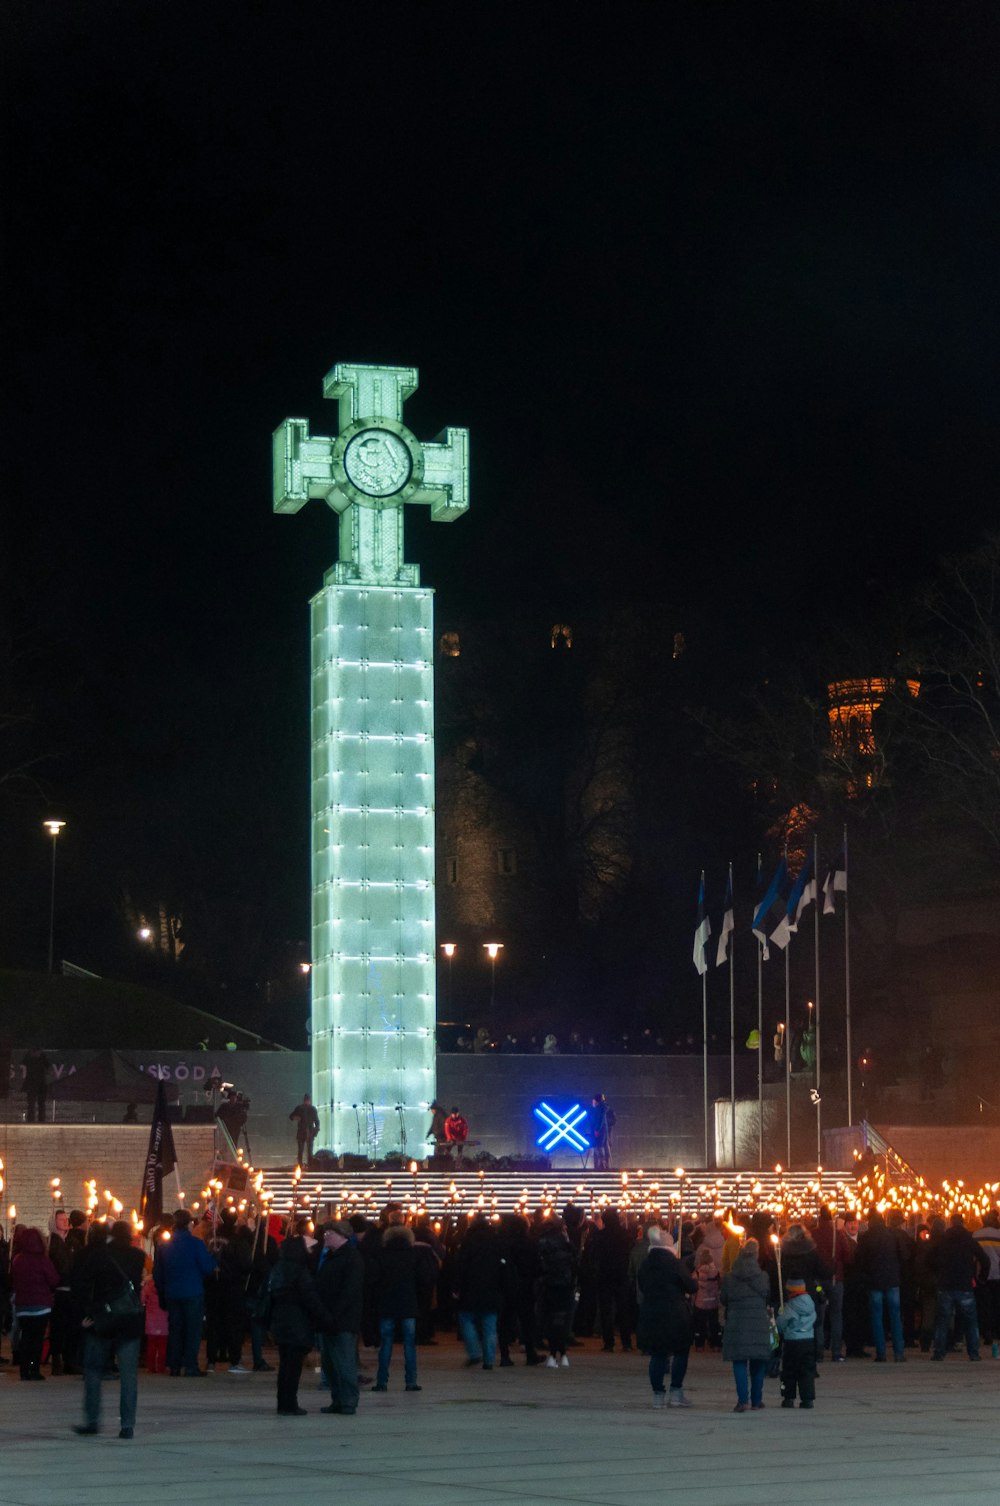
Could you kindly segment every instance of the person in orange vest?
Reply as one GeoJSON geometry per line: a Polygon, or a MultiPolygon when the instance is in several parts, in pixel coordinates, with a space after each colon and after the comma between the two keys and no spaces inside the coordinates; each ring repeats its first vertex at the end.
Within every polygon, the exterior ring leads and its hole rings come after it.
{"type": "Polygon", "coordinates": [[[463,1154],[469,1131],[468,1123],[457,1107],[453,1107],[444,1125],[445,1139],[452,1148],[456,1158],[461,1159],[463,1154]]]}

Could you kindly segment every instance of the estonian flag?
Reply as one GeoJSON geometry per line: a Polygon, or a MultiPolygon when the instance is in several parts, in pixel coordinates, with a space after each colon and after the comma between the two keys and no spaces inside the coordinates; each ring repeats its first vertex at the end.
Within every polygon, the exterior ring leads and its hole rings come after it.
{"type": "Polygon", "coordinates": [[[694,964],[699,975],[704,975],[708,971],[707,952],[707,947],[711,932],[711,925],[705,909],[704,873],[702,873],[699,888],[696,929],[694,938],[693,957],[694,964]]]}
{"type": "Polygon", "coordinates": [[[830,866],[823,884],[823,891],[824,899],[823,914],[836,914],[835,893],[840,892],[847,893],[847,880],[846,853],[843,847],[835,860],[830,866]]]}
{"type": "Polygon", "coordinates": [[[766,891],[755,910],[752,926],[753,932],[762,945],[762,954],[764,961],[769,959],[768,936],[766,928],[768,915],[776,906],[784,911],[786,903],[785,899],[788,873],[786,860],[783,856],[766,891]]]}
{"type": "Polygon", "coordinates": [[[729,939],[735,928],[734,917],[732,883],[732,867],[730,863],[728,876],[723,919],[719,939],[717,953],[717,966],[721,966],[728,960],[729,948],[729,939]]]}
{"type": "Polygon", "coordinates": [[[786,912],[769,938],[783,950],[788,944],[792,934],[797,933],[799,920],[809,904],[815,902],[817,895],[812,859],[809,855],[793,886],[787,902],[786,912]]]}

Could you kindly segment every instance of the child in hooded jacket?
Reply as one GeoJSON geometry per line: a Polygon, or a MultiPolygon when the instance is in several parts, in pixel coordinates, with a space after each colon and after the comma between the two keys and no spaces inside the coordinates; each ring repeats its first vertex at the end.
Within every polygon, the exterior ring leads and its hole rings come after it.
{"type": "Polygon", "coordinates": [[[166,1369],[166,1352],[168,1329],[168,1315],[161,1306],[155,1285],[150,1274],[145,1278],[141,1291],[141,1298],[145,1311],[146,1363],[147,1371],[151,1373],[163,1373],[166,1369]]]}
{"type": "Polygon", "coordinates": [[[694,1347],[701,1351],[707,1343],[712,1350],[720,1348],[719,1307],[720,1303],[721,1275],[710,1248],[702,1244],[697,1251],[693,1274],[698,1284],[694,1302],[694,1347]]]}
{"type": "Polygon", "coordinates": [[[782,1337],[781,1382],[782,1408],[794,1408],[797,1390],[800,1408],[810,1409],[814,1406],[816,1373],[815,1336],[816,1309],[812,1298],[807,1295],[805,1281],[801,1279],[790,1279],[785,1283],[786,1301],[777,1314],[776,1322],[782,1337]]]}

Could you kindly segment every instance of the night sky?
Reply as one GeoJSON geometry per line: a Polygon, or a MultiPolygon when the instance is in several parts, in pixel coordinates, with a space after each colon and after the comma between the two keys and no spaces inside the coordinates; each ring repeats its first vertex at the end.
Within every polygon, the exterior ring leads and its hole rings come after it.
{"type": "Polygon", "coordinates": [[[285,416],[308,416],[317,433],[335,432],[336,407],[321,400],[321,377],[338,359],[418,365],[422,382],[405,419],[426,440],[448,423],[472,430],[473,493],[469,516],[446,528],[407,508],[407,544],[444,616],[537,609],[544,626],[590,601],[635,601],[686,626],[710,621],[717,656],[752,645],[778,659],[797,637],[833,632],[924,577],[939,555],[973,545],[996,518],[999,13],[991,3],[685,3],[615,7],[108,3],[13,0],[3,15],[8,240],[3,582],[5,708],[34,718],[6,733],[5,769],[30,756],[35,784],[6,790],[5,962],[40,963],[48,861],[36,821],[48,811],[67,816],[65,953],[102,970],[106,897],[133,883],[148,899],[184,873],[207,897],[255,889],[241,922],[277,942],[304,937],[308,883],[307,602],[336,556],[336,517],[318,501],[292,519],[271,514],[270,433],[285,416]]]}

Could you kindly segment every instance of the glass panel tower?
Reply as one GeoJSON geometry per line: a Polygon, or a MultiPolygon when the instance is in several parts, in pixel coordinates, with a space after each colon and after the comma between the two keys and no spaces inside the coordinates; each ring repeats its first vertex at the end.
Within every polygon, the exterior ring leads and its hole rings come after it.
{"type": "Polygon", "coordinates": [[[421,444],[402,423],[402,405],[418,385],[416,369],[337,364],[324,381],[324,395],[339,402],[340,431],[336,439],[310,436],[307,420],[287,419],[274,435],[274,509],[296,513],[309,498],[323,498],[340,516],[340,556],[312,603],[312,1029],[313,1097],[321,1120],[319,1143],[338,1154],[427,1154],[428,1106],[435,1096],[435,908],[433,686],[433,592],[420,586],[419,567],[403,560],[403,503],[426,502],[435,521],[451,521],[468,509],[468,431],[447,429],[433,443],[421,444]]]}

